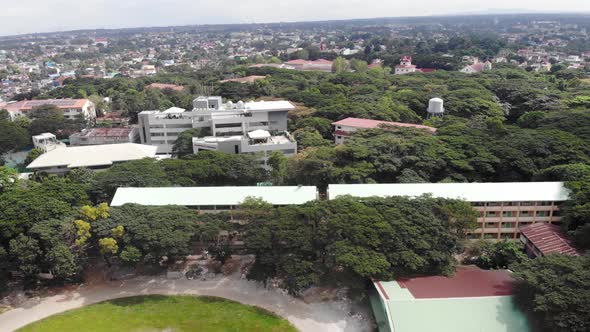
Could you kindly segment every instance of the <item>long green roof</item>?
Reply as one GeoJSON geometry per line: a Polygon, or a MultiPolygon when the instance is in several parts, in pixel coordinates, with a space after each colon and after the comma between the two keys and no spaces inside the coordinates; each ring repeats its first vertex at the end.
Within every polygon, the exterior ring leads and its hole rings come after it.
{"type": "Polygon", "coordinates": [[[511,296],[494,296],[450,298],[428,298],[416,299],[406,288],[402,288],[397,282],[380,282],[381,286],[389,298],[385,300],[390,316],[390,322],[393,332],[524,332],[531,332],[527,319],[522,312],[515,307],[511,296]]]}

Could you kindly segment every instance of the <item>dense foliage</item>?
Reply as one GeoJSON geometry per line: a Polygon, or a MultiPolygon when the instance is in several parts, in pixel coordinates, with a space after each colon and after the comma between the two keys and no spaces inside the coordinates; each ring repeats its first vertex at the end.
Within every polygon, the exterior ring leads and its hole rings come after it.
{"type": "Polygon", "coordinates": [[[518,305],[532,316],[534,325],[539,331],[566,332],[581,332],[590,330],[590,255],[575,257],[554,254],[537,258],[533,260],[527,260],[513,266],[514,277],[521,282],[517,286],[515,298],[518,305]]]}
{"type": "Polygon", "coordinates": [[[247,276],[253,280],[267,281],[274,278],[280,279],[284,288],[295,294],[319,281],[329,282],[347,281],[358,287],[367,278],[389,278],[422,274],[452,273],[455,263],[453,255],[458,249],[460,236],[457,228],[472,227],[475,219],[471,209],[465,210],[458,209],[455,205],[468,203],[423,197],[418,199],[398,198],[377,199],[373,198],[361,200],[351,197],[333,200],[309,203],[305,205],[272,209],[262,202],[246,202],[243,218],[247,220],[244,239],[246,248],[256,254],[256,262],[247,276]],[[457,219],[465,222],[456,223],[457,219]]]}

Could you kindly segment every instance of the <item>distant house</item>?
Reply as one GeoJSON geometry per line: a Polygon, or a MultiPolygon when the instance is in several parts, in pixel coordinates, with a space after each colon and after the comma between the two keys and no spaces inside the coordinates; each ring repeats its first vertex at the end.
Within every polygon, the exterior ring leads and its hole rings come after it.
{"type": "Polygon", "coordinates": [[[417,68],[417,66],[413,64],[412,63],[412,58],[413,57],[405,55],[407,56],[403,56],[400,60],[400,64],[396,66],[395,67],[395,72],[393,72],[397,75],[400,75],[418,72],[429,73],[427,72],[432,72],[436,71],[435,69],[431,68],[417,68]]]}
{"type": "Polygon", "coordinates": [[[139,129],[136,127],[129,127],[125,128],[97,128],[85,129],[78,133],[72,134],[69,138],[71,146],[100,145],[103,144],[109,144],[132,143],[139,142],[139,129]]]}
{"type": "Polygon", "coordinates": [[[98,44],[105,46],[103,47],[108,47],[108,39],[106,38],[98,38],[98,37],[94,39],[94,45],[96,46],[100,45],[98,44]]]}
{"type": "Polygon", "coordinates": [[[526,253],[531,257],[536,257],[554,253],[576,256],[580,256],[580,252],[573,245],[570,239],[563,233],[558,225],[542,223],[537,223],[520,228],[521,235],[520,238],[521,242],[525,244],[526,253]]]}
{"type": "Polygon", "coordinates": [[[385,126],[401,127],[423,129],[433,133],[436,132],[436,128],[428,126],[416,124],[384,121],[367,119],[349,117],[342,120],[331,123],[334,127],[334,136],[336,144],[344,144],[347,138],[349,138],[355,131],[363,129],[373,129],[385,126]]]}
{"type": "Polygon", "coordinates": [[[96,117],[95,105],[89,99],[47,99],[45,100],[26,100],[13,103],[9,103],[3,106],[9,113],[12,120],[21,116],[26,116],[29,111],[36,107],[44,105],[52,105],[63,111],[64,118],[73,119],[82,115],[86,120],[93,121],[96,117]]]}
{"type": "Polygon", "coordinates": [[[295,70],[310,71],[319,71],[332,72],[332,64],[333,62],[329,60],[321,59],[310,61],[312,60],[306,60],[298,59],[296,60],[292,60],[285,63],[285,65],[294,67],[295,70]]]}
{"type": "Polygon", "coordinates": [[[152,88],[161,90],[170,89],[176,91],[180,91],[184,90],[184,86],[181,86],[173,84],[156,83],[152,83],[149,85],[145,87],[148,88],[152,88]]]}
{"type": "Polygon", "coordinates": [[[483,270],[473,266],[458,267],[454,276],[429,276],[383,282],[376,279],[373,283],[375,291],[369,297],[375,316],[379,332],[428,332],[432,331],[465,332],[483,331],[526,332],[531,331],[527,318],[515,305],[512,298],[514,281],[509,270],[483,270]]]}
{"type": "Polygon", "coordinates": [[[227,79],[219,81],[219,83],[235,82],[242,83],[252,83],[256,81],[261,80],[266,78],[266,76],[251,75],[251,76],[242,77],[238,78],[227,79]]]}
{"type": "Polygon", "coordinates": [[[125,127],[129,125],[130,119],[129,117],[123,116],[123,112],[109,112],[104,115],[96,118],[96,125],[102,127],[125,127]]]}
{"type": "Polygon", "coordinates": [[[468,65],[459,71],[465,73],[469,74],[480,73],[480,72],[492,70],[492,63],[488,61],[484,63],[479,62],[471,65],[468,65]]]}
{"type": "Polygon", "coordinates": [[[26,168],[36,171],[54,174],[64,174],[76,168],[104,169],[109,167],[116,163],[147,158],[155,158],[157,147],[146,145],[130,143],[114,144],[56,148],[41,155],[30,164],[26,168]]]}

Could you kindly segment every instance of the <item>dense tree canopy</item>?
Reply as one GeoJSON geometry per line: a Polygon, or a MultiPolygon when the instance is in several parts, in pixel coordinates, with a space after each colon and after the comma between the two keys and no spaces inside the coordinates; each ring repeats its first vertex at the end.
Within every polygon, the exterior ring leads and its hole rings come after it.
{"type": "Polygon", "coordinates": [[[256,254],[256,261],[249,275],[252,279],[264,281],[277,277],[290,292],[297,293],[329,275],[336,281],[345,279],[352,280],[357,287],[366,278],[389,278],[425,274],[452,273],[454,263],[453,254],[458,250],[459,238],[452,230],[456,230],[458,226],[448,212],[459,204],[465,204],[468,209],[467,219],[475,220],[467,203],[425,197],[414,199],[395,197],[385,199],[373,198],[360,200],[352,196],[335,200],[309,203],[302,206],[285,207],[273,210],[264,204],[247,205],[243,218],[249,221],[245,229],[245,244],[247,249],[256,254]]]}
{"type": "Polygon", "coordinates": [[[513,266],[514,276],[520,282],[516,290],[516,303],[532,316],[535,327],[541,331],[570,332],[581,332],[590,330],[590,255],[575,257],[555,254],[536,258],[532,260],[527,260],[513,266]]]}

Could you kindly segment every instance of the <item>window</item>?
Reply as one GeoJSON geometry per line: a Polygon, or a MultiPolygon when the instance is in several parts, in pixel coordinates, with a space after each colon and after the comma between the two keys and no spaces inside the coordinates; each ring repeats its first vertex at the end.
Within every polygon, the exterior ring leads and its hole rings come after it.
{"type": "Polygon", "coordinates": [[[168,125],[167,128],[192,128],[192,124],[175,124],[173,125],[168,125]]]}
{"type": "Polygon", "coordinates": [[[486,223],[485,226],[485,228],[497,228],[498,226],[498,224],[496,223],[486,223]]]}
{"type": "Polygon", "coordinates": [[[486,215],[486,217],[495,217],[497,216],[496,211],[488,211],[486,215]]]}
{"type": "Polygon", "coordinates": [[[239,154],[239,146],[238,145],[234,145],[234,150],[235,154],[239,154]]]}
{"type": "Polygon", "coordinates": [[[520,211],[520,217],[528,217],[532,216],[532,212],[530,211],[520,211]]]}
{"type": "Polygon", "coordinates": [[[548,217],[549,215],[549,211],[537,211],[536,214],[537,217],[548,217]]]}
{"type": "Polygon", "coordinates": [[[218,128],[229,128],[240,127],[241,129],[242,123],[229,123],[227,124],[218,124],[214,127],[217,129],[218,128]]]}
{"type": "Polygon", "coordinates": [[[520,206],[520,202],[506,202],[505,201],[504,206],[520,206]]]}
{"type": "Polygon", "coordinates": [[[521,206],[534,206],[535,204],[535,202],[523,202],[522,201],[521,206]]]}
{"type": "Polygon", "coordinates": [[[515,227],[515,223],[509,222],[505,222],[503,223],[502,224],[502,228],[513,228],[515,227]]]}
{"type": "Polygon", "coordinates": [[[503,211],[502,213],[502,217],[513,217],[515,216],[515,212],[513,211],[503,211]]]}
{"type": "Polygon", "coordinates": [[[548,206],[552,205],[552,202],[550,201],[541,201],[540,203],[539,201],[537,205],[540,206],[548,206]]]}
{"type": "Polygon", "coordinates": [[[503,205],[499,202],[490,202],[489,201],[488,206],[492,207],[493,206],[499,206],[503,205]]]}
{"type": "Polygon", "coordinates": [[[477,207],[481,207],[486,206],[486,203],[484,202],[473,202],[472,205],[477,207]]]}
{"type": "Polygon", "coordinates": [[[337,139],[341,139],[342,138],[339,134],[337,137],[337,139]]]}
{"type": "Polygon", "coordinates": [[[496,234],[484,234],[484,239],[493,239],[497,238],[496,234]]]}
{"type": "Polygon", "coordinates": [[[561,211],[559,210],[554,210],[553,212],[553,216],[557,216],[558,217],[562,215],[561,211]]]}

